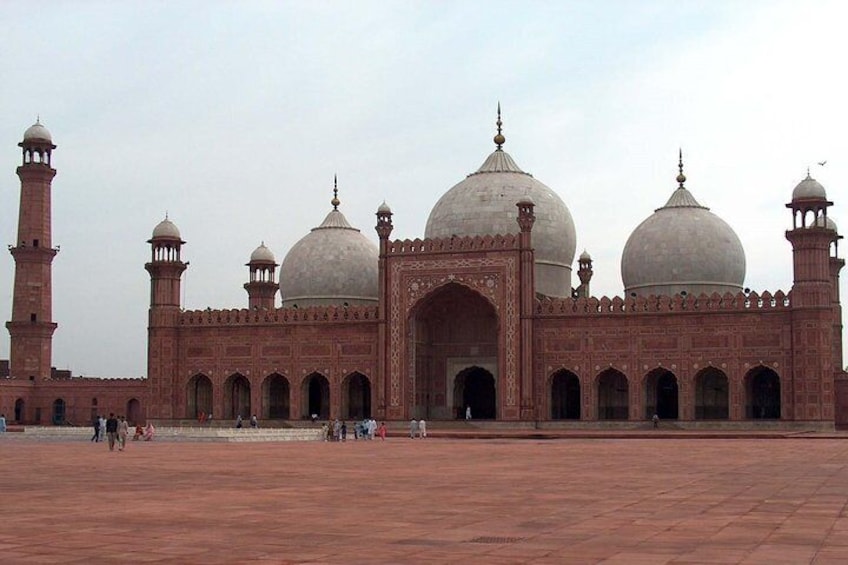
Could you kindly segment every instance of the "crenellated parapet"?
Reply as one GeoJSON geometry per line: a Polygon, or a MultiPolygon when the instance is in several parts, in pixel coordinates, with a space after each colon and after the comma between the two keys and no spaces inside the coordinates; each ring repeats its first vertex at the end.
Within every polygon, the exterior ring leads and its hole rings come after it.
{"type": "Polygon", "coordinates": [[[214,310],[197,310],[185,311],[181,313],[179,322],[181,326],[223,326],[283,324],[299,323],[344,322],[377,322],[378,308],[374,306],[316,306],[305,308],[280,308],[273,310],[234,309],[214,310]]]}
{"type": "Polygon", "coordinates": [[[552,298],[536,299],[536,317],[567,316],[580,316],[592,314],[616,314],[623,315],[645,313],[686,313],[712,311],[787,310],[791,308],[790,299],[791,295],[779,290],[773,294],[766,290],[761,295],[755,292],[745,293],[726,293],[722,295],[715,293],[711,295],[702,294],[698,296],[691,295],[657,296],[653,295],[621,298],[617,296],[611,299],[605,296],[601,298],[552,298]]]}
{"type": "Polygon", "coordinates": [[[445,238],[421,239],[417,238],[413,240],[408,239],[392,241],[388,243],[386,254],[391,255],[404,255],[422,253],[449,253],[500,250],[520,250],[520,238],[518,234],[502,235],[470,236],[445,238]]]}

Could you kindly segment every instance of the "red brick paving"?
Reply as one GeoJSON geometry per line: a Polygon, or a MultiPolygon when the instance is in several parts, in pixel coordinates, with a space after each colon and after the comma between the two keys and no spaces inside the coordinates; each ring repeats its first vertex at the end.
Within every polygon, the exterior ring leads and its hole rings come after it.
{"type": "Polygon", "coordinates": [[[103,443],[12,440],[0,437],[2,527],[0,531],[0,563],[368,563],[533,563],[680,564],[685,563],[840,564],[848,562],[848,441],[833,439],[651,439],[472,440],[390,438],[387,442],[226,444],[210,443],[130,443],[126,452],[109,452],[103,443]]]}

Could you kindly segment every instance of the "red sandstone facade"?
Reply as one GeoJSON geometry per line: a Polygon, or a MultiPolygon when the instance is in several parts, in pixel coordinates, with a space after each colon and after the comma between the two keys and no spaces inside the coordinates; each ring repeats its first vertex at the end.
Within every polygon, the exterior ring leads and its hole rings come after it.
{"type": "Polygon", "coordinates": [[[96,412],[113,411],[156,420],[194,419],[202,412],[223,420],[256,413],[263,420],[372,417],[383,420],[464,418],[468,407],[474,418],[551,425],[555,422],[641,422],[655,415],[682,425],[759,425],[766,420],[788,426],[827,428],[848,423],[848,377],[842,370],[842,332],[838,277],[844,261],[837,257],[837,233],[826,226],[828,203],[824,198],[792,201],[793,228],[785,233],[793,249],[794,281],[790,292],[600,298],[590,297],[591,259],[580,257],[575,298],[549,299],[534,293],[533,202],[516,202],[516,233],[478,237],[392,241],[392,213],[381,206],[376,227],[379,238],[379,293],[377,306],[274,308],[274,264],[249,264],[248,309],[183,311],[179,301],[184,242],[175,234],[154,234],[147,270],[151,280],[147,380],[53,379],[50,374],[50,340],[55,326],[50,317],[50,186],[55,171],[48,164],[51,145],[29,146],[24,141],[24,164],[17,170],[22,182],[19,243],[11,249],[17,267],[12,321],[7,324],[12,340],[10,374],[0,385],[0,407],[11,421],[46,421],[46,411],[55,418],[61,400],[64,419],[82,424],[96,412]],[[27,151],[47,152],[47,162],[27,162],[27,151]]]}

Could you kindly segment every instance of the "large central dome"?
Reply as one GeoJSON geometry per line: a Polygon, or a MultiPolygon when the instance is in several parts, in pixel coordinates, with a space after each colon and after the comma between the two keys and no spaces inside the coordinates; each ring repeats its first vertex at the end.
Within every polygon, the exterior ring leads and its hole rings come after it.
{"type": "Polygon", "coordinates": [[[498,134],[495,138],[496,148],[476,172],[470,174],[441,197],[430,213],[425,230],[425,238],[448,238],[454,236],[476,236],[519,233],[516,203],[528,197],[535,203],[536,220],[532,232],[532,241],[535,252],[535,292],[548,296],[560,297],[571,296],[571,268],[576,248],[576,234],[572,216],[561,198],[551,189],[520,169],[511,156],[501,149],[505,139],[500,132],[501,120],[498,115],[498,134]]]}

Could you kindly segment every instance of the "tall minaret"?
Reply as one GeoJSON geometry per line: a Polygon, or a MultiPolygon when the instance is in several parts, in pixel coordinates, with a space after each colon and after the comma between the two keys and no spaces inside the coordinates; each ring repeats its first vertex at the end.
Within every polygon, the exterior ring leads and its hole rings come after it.
{"type": "Polygon", "coordinates": [[[16,171],[21,181],[18,233],[16,244],[9,248],[15,262],[15,275],[13,297],[12,319],[6,325],[10,335],[10,376],[21,379],[46,379],[51,377],[52,347],[52,336],[57,326],[52,320],[52,262],[58,250],[52,247],[51,224],[51,183],[57,171],[51,167],[51,152],[56,148],[48,130],[38,122],[26,130],[22,143],[17,144],[22,148],[22,164],[16,171]]]}
{"type": "Polygon", "coordinates": [[[833,204],[827,198],[824,187],[809,175],[808,171],[807,177],[798,184],[792,193],[792,201],[786,206],[792,210],[793,220],[792,229],[785,233],[793,248],[793,285],[791,293],[792,371],[788,384],[792,387],[783,397],[792,401],[794,413],[781,416],[785,419],[834,421],[833,385],[835,372],[832,340],[839,337],[834,335],[832,281],[829,249],[836,232],[828,227],[827,209],[833,204]]]}
{"type": "Polygon", "coordinates": [[[174,403],[179,394],[174,383],[178,370],[179,348],[179,320],[181,309],[181,276],[189,264],[181,260],[181,247],[185,244],[176,225],[172,222],[167,217],[155,227],[151,239],[147,241],[151,246],[151,261],[145,264],[145,269],[149,272],[151,281],[148,329],[148,389],[150,394],[147,417],[153,419],[178,417],[174,403]]]}

